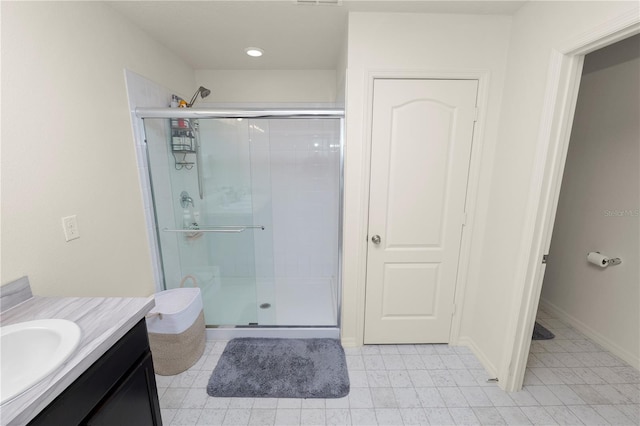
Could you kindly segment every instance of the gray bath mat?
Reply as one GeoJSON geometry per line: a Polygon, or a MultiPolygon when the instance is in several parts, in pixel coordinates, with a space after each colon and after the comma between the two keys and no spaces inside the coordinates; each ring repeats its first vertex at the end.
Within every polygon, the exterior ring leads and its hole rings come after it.
{"type": "Polygon", "coordinates": [[[547,340],[552,339],[556,336],[553,333],[537,322],[535,322],[534,327],[533,333],[532,340],[547,340]]]}
{"type": "Polygon", "coordinates": [[[349,381],[344,351],[338,340],[329,339],[237,338],[229,342],[211,376],[207,388],[207,394],[216,397],[257,397],[280,398],[338,398],[346,396],[349,392],[349,381]]]}

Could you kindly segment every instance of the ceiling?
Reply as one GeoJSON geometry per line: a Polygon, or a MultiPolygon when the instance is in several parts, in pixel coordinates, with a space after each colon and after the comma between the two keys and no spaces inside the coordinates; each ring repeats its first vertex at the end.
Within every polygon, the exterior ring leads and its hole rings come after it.
{"type": "Polygon", "coordinates": [[[526,2],[513,0],[491,1],[476,0],[472,1],[386,0],[297,0],[302,1],[339,2],[339,4],[299,4],[294,0],[241,0],[195,1],[182,0],[178,1],[107,1],[111,6],[159,42],[178,55],[195,69],[290,69],[335,69],[345,42],[348,12],[397,12],[511,15],[526,2]],[[261,58],[251,58],[245,54],[244,49],[250,46],[261,47],[265,53],[261,58]]]}

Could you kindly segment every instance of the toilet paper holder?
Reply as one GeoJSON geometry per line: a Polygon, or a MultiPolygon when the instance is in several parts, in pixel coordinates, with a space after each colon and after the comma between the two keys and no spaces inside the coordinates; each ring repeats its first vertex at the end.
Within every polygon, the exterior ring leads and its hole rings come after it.
{"type": "Polygon", "coordinates": [[[599,255],[597,261],[598,259],[598,262],[599,266],[604,267],[609,266],[618,265],[622,263],[622,261],[619,257],[613,258],[609,257],[605,255],[603,255],[599,252],[589,252],[587,255],[587,259],[592,263],[596,264],[595,259],[591,260],[590,258],[593,254],[597,253],[599,255]]]}

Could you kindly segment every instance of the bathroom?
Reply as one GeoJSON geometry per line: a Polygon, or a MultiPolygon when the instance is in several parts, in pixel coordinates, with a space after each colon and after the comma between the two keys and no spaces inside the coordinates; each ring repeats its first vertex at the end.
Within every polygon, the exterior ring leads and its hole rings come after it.
{"type": "MultiPolygon", "coordinates": [[[[299,22],[318,12],[326,37],[337,38],[336,54],[329,66],[309,58],[305,69],[290,64],[286,56],[261,65],[244,56],[243,48],[260,43],[248,39],[238,40],[239,56],[234,64],[220,69],[207,68],[194,57],[188,61],[171,46],[158,41],[136,16],[150,19],[158,11],[135,4],[119,6],[101,2],[60,2],[38,3],[2,2],[2,265],[0,285],[29,274],[33,292],[44,296],[148,296],[157,290],[156,261],[149,243],[149,210],[138,164],[140,146],[136,146],[125,81],[127,70],[187,98],[199,85],[212,90],[208,98],[198,100],[212,105],[345,107],[344,192],[342,247],[340,334],[344,347],[363,345],[363,304],[366,255],[368,180],[367,117],[371,102],[371,81],[375,78],[438,78],[454,75],[479,78],[479,138],[473,149],[470,202],[473,211],[461,251],[462,276],[452,326],[451,343],[471,347],[486,369],[497,376],[509,378],[521,296],[527,288],[529,252],[534,227],[528,209],[539,170],[535,167],[541,114],[545,108],[550,48],[635,9],[634,2],[535,5],[509,1],[500,8],[493,2],[476,2],[467,9],[447,9],[441,4],[398,10],[353,9],[337,20],[329,20],[336,9],[304,9],[299,22]],[[66,243],[62,232],[61,217],[77,216],[80,238],[66,243]],[[551,30],[535,24],[549,19],[551,30]],[[501,334],[492,331],[496,324],[504,324],[501,334]],[[571,18],[579,11],[583,19],[577,22],[571,18]]],[[[298,28],[287,22],[288,4],[271,4],[275,25],[298,28]]],[[[175,39],[189,37],[191,26],[207,26],[207,22],[175,22],[175,39]]],[[[173,4],[175,20],[193,4],[173,4]]],[[[234,10],[232,26],[241,26],[245,11],[234,10]]],[[[152,102],[152,107],[164,101],[141,89],[152,102]]],[[[197,191],[188,193],[197,205],[197,191]]]]}

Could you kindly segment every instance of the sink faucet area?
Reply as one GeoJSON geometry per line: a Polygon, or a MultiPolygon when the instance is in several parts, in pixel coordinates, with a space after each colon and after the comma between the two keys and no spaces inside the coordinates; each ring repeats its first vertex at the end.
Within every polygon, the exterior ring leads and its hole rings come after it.
{"type": "Polygon", "coordinates": [[[0,404],[7,402],[39,382],[66,361],[77,348],[81,338],[81,329],[77,324],[71,321],[62,319],[42,319],[17,323],[0,328],[1,339],[0,344],[0,404]]]}

